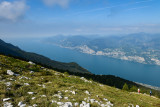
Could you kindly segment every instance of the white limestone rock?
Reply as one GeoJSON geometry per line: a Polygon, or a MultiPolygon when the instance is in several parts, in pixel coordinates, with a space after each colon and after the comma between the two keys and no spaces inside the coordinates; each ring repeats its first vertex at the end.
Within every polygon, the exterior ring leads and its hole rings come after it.
{"type": "Polygon", "coordinates": [[[18,104],[18,106],[22,105],[23,103],[21,100],[18,104]]]}
{"type": "Polygon", "coordinates": [[[29,86],[29,83],[24,83],[24,85],[29,86]]]}
{"type": "Polygon", "coordinates": [[[37,107],[38,105],[37,104],[33,104],[33,107],[37,107]]]}
{"type": "Polygon", "coordinates": [[[46,97],[46,95],[41,95],[41,97],[46,97]]]}
{"type": "Polygon", "coordinates": [[[30,64],[34,64],[32,65],[36,64],[31,61],[27,62],[30,64]]]}
{"type": "Polygon", "coordinates": [[[12,98],[5,98],[4,97],[3,102],[10,100],[12,98]]]}
{"type": "Polygon", "coordinates": [[[77,93],[74,91],[72,91],[72,94],[75,95],[77,93]]]}
{"type": "Polygon", "coordinates": [[[37,97],[32,97],[32,101],[33,100],[37,97]]]}
{"type": "Polygon", "coordinates": [[[14,72],[10,71],[12,70],[7,70],[7,74],[10,75],[14,75],[14,72]]]}
{"type": "Polygon", "coordinates": [[[34,73],[34,71],[30,71],[30,73],[34,73]]]}
{"type": "Polygon", "coordinates": [[[62,102],[57,102],[57,105],[61,106],[65,103],[62,102]]]}
{"type": "Polygon", "coordinates": [[[74,102],[74,106],[78,106],[80,104],[76,102],[75,104],[74,102]]]}
{"type": "Polygon", "coordinates": [[[28,92],[28,94],[30,94],[31,95],[35,93],[33,92],[28,92]]]}
{"type": "Polygon", "coordinates": [[[6,82],[5,85],[7,86],[11,86],[12,85],[11,82],[6,82]]]}
{"type": "Polygon", "coordinates": [[[12,104],[8,102],[4,102],[4,106],[2,107],[13,107],[13,105],[12,104]]]}
{"type": "Polygon", "coordinates": [[[86,90],[85,93],[89,95],[90,95],[89,91],[86,90]]]}
{"type": "Polygon", "coordinates": [[[64,97],[64,99],[68,100],[68,97],[64,97]]]}
{"type": "Polygon", "coordinates": [[[64,107],[72,107],[72,103],[70,102],[65,102],[63,106],[64,107]]]}
{"type": "Polygon", "coordinates": [[[90,99],[90,102],[93,103],[95,102],[95,99],[90,99]]]}
{"type": "Polygon", "coordinates": [[[105,98],[102,100],[107,101],[109,100],[105,98]]]}

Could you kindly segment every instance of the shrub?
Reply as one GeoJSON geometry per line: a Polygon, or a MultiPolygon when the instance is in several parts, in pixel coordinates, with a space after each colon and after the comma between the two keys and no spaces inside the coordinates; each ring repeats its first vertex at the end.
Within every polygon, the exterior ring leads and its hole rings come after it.
{"type": "Polygon", "coordinates": [[[124,90],[128,91],[129,89],[127,84],[125,83],[123,86],[122,90],[124,90]]]}

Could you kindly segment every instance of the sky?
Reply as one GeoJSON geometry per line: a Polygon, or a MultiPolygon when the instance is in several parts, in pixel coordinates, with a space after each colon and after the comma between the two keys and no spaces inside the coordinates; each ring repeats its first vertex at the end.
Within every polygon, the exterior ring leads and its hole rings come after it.
{"type": "Polygon", "coordinates": [[[149,33],[160,33],[160,0],[0,0],[0,38],[5,38],[28,37],[45,37],[57,35],[116,35],[134,33],[142,32],[149,33]]]}

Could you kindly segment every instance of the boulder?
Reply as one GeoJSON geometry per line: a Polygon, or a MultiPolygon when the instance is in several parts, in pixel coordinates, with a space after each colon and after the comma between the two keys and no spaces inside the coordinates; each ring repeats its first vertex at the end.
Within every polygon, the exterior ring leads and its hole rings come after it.
{"type": "Polygon", "coordinates": [[[12,85],[11,82],[6,82],[6,84],[5,82],[6,86],[11,86],[12,85]]]}
{"type": "Polygon", "coordinates": [[[38,104],[33,104],[33,107],[36,107],[37,105],[38,104]]]}
{"type": "Polygon", "coordinates": [[[33,100],[37,97],[32,97],[32,101],[33,100]]]}
{"type": "Polygon", "coordinates": [[[28,92],[28,94],[34,94],[34,92],[28,92]]]}
{"type": "Polygon", "coordinates": [[[86,90],[85,93],[89,95],[90,95],[89,91],[86,90]]]}
{"type": "Polygon", "coordinates": [[[61,106],[65,103],[61,102],[57,102],[58,103],[56,104],[61,106]]]}
{"type": "Polygon", "coordinates": [[[24,85],[29,86],[29,83],[24,83],[24,85]]]}
{"type": "Polygon", "coordinates": [[[7,70],[7,74],[10,75],[14,75],[14,72],[10,71],[12,70],[7,70]]]}
{"type": "Polygon", "coordinates": [[[27,62],[30,64],[36,64],[31,61],[27,62]]]}
{"type": "Polygon", "coordinates": [[[90,99],[90,102],[93,103],[95,102],[95,99],[90,99]]]}
{"type": "Polygon", "coordinates": [[[13,105],[12,104],[8,102],[4,102],[4,106],[2,107],[13,107],[13,105]]]}
{"type": "Polygon", "coordinates": [[[72,103],[70,102],[65,102],[63,106],[64,107],[72,107],[72,103]]]}
{"type": "Polygon", "coordinates": [[[77,93],[75,91],[71,91],[73,92],[71,93],[75,95],[77,93]]]}
{"type": "Polygon", "coordinates": [[[74,102],[74,106],[78,106],[80,104],[76,102],[75,104],[74,102]]]}
{"type": "Polygon", "coordinates": [[[4,97],[3,102],[10,100],[12,98],[5,98],[4,97]]]}
{"type": "Polygon", "coordinates": [[[68,100],[68,97],[64,97],[64,99],[68,100]]]}

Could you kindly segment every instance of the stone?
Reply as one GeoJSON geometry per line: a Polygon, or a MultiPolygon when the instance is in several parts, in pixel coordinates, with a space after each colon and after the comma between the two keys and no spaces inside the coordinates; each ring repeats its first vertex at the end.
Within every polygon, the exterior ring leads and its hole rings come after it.
{"type": "Polygon", "coordinates": [[[3,102],[10,100],[12,98],[5,98],[4,97],[3,102]]]}
{"type": "Polygon", "coordinates": [[[27,104],[24,104],[20,105],[20,107],[25,107],[26,105],[27,104]]]}
{"type": "Polygon", "coordinates": [[[60,106],[64,104],[63,102],[57,102],[57,105],[61,105],[60,106]]]}
{"type": "Polygon", "coordinates": [[[41,97],[46,97],[46,95],[41,95],[41,97]]]}
{"type": "Polygon", "coordinates": [[[68,90],[65,90],[65,92],[68,92],[68,90]]]}
{"type": "Polygon", "coordinates": [[[50,102],[55,103],[58,101],[53,100],[50,102]]]}
{"type": "Polygon", "coordinates": [[[13,105],[12,104],[8,102],[4,102],[4,106],[2,107],[13,107],[13,105]]]}
{"type": "Polygon", "coordinates": [[[68,100],[68,97],[64,97],[64,99],[68,100]]]}
{"type": "Polygon", "coordinates": [[[32,101],[33,100],[37,97],[32,97],[32,101]]]}
{"type": "Polygon", "coordinates": [[[14,72],[10,71],[12,70],[7,70],[7,74],[10,75],[14,75],[14,72]]]}
{"type": "Polygon", "coordinates": [[[107,101],[109,100],[105,98],[102,100],[107,101]]]}
{"type": "Polygon", "coordinates": [[[90,95],[89,91],[86,90],[85,93],[89,95],[90,95]]]}
{"type": "Polygon", "coordinates": [[[87,103],[84,101],[82,101],[82,104],[86,105],[87,103]]]}
{"type": "Polygon", "coordinates": [[[70,102],[65,102],[63,106],[64,107],[72,107],[72,103],[70,102]]]}
{"type": "Polygon", "coordinates": [[[21,100],[18,104],[18,106],[22,105],[23,103],[21,100]]]}
{"type": "Polygon", "coordinates": [[[24,83],[24,85],[29,86],[29,83],[24,83]]]}
{"type": "Polygon", "coordinates": [[[21,100],[18,104],[19,107],[25,107],[26,105],[25,103],[24,105],[22,101],[21,100]]]}
{"type": "Polygon", "coordinates": [[[38,104],[33,104],[33,107],[36,107],[37,105],[38,104]]]}
{"type": "Polygon", "coordinates": [[[71,93],[75,95],[77,93],[75,91],[71,91],[73,92],[71,93]]]}
{"type": "Polygon", "coordinates": [[[28,94],[34,94],[34,92],[28,92],[28,94]]]}
{"type": "Polygon", "coordinates": [[[83,101],[82,100],[82,104],[80,104],[80,107],[90,107],[90,104],[83,101]]]}
{"type": "Polygon", "coordinates": [[[43,83],[43,88],[47,88],[46,87],[43,83]]]}
{"type": "Polygon", "coordinates": [[[74,102],[74,106],[78,106],[80,104],[76,102],[75,104],[74,102]]]}
{"type": "Polygon", "coordinates": [[[139,105],[136,105],[136,107],[139,107],[139,105]]]}
{"type": "Polygon", "coordinates": [[[11,86],[12,85],[11,82],[6,82],[6,84],[5,82],[6,86],[11,86]]]}
{"type": "Polygon", "coordinates": [[[27,62],[30,64],[36,64],[31,61],[27,62]]]}
{"type": "Polygon", "coordinates": [[[23,76],[18,79],[30,79],[27,77],[23,76]]]}
{"type": "Polygon", "coordinates": [[[93,103],[95,102],[95,99],[90,99],[90,102],[93,103]]]}
{"type": "Polygon", "coordinates": [[[30,71],[30,73],[34,73],[34,71],[30,71]]]}
{"type": "Polygon", "coordinates": [[[109,101],[108,100],[107,105],[112,106],[114,105],[109,101]]]}
{"type": "Polygon", "coordinates": [[[101,104],[101,107],[105,107],[105,104],[101,104]]]}

